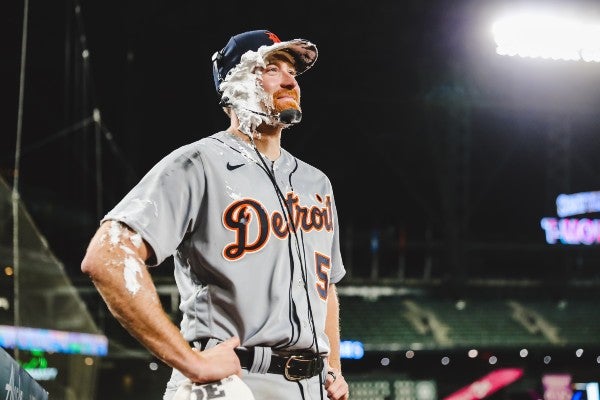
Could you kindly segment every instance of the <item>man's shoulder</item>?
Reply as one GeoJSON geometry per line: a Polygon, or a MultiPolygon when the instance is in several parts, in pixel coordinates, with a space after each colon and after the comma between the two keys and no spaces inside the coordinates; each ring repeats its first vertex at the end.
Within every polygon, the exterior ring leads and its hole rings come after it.
{"type": "Polygon", "coordinates": [[[208,136],[207,136],[193,142],[185,144],[171,151],[165,158],[170,159],[177,159],[182,157],[187,158],[195,158],[205,150],[210,148],[219,147],[221,143],[220,137],[222,136],[222,132],[218,132],[208,136]]]}

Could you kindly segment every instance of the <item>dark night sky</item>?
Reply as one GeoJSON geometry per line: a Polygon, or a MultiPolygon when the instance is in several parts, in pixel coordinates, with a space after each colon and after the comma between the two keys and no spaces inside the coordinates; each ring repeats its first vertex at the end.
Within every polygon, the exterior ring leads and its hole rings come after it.
{"type": "MultiPolygon", "coordinates": [[[[559,63],[505,58],[495,55],[489,28],[494,13],[517,2],[391,0],[350,3],[332,1],[279,3],[176,1],[81,1],[82,18],[75,18],[72,1],[54,2],[30,1],[21,167],[21,196],[54,250],[75,271],[88,241],[97,226],[93,126],[56,137],[52,136],[89,116],[93,105],[101,110],[104,126],[114,137],[112,145],[102,138],[103,212],[107,211],[157,161],[173,149],[226,127],[228,120],[217,105],[211,74],[210,55],[223,46],[231,35],[250,29],[271,29],[283,39],[305,37],[319,46],[319,57],[314,69],[301,77],[304,121],[284,134],[283,145],[294,154],[326,172],[333,182],[342,225],[363,228],[404,226],[410,239],[421,240],[428,226],[439,238],[448,222],[447,198],[457,198],[460,217],[468,215],[469,235],[479,240],[543,243],[540,217],[556,215],[552,205],[558,189],[567,192],[599,190],[600,150],[600,64],[559,63]],[[549,141],[548,131],[561,128],[571,134],[569,173],[561,189],[548,184],[548,149],[558,145],[549,141]],[[91,55],[86,69],[78,56],[83,33],[91,55]],[[467,209],[459,208],[465,181],[468,177],[467,209]],[[458,148],[458,159],[448,156],[458,148]]],[[[22,15],[22,2],[12,2],[2,17],[2,142],[0,149],[0,173],[9,181],[14,160],[22,15]]],[[[579,7],[597,16],[600,9],[591,2],[579,2],[579,7]]]]}

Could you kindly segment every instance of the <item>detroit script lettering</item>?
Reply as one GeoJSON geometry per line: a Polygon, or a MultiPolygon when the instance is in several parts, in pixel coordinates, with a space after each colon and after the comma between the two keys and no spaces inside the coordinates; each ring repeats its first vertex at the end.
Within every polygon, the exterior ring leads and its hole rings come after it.
{"type": "Polygon", "coordinates": [[[289,223],[284,212],[280,211],[273,211],[271,216],[259,201],[248,198],[241,199],[231,203],[223,213],[223,223],[226,228],[235,232],[235,240],[223,249],[223,256],[230,260],[237,260],[243,257],[246,253],[258,251],[265,246],[272,234],[284,240],[293,228],[308,232],[315,230],[333,231],[333,221],[330,196],[315,195],[316,199],[323,207],[315,206],[308,207],[300,205],[298,196],[292,192],[287,192],[284,205],[293,223],[289,223]],[[250,237],[250,232],[258,232],[254,237],[250,237]],[[254,224],[258,224],[255,230],[250,229],[254,224]]]}

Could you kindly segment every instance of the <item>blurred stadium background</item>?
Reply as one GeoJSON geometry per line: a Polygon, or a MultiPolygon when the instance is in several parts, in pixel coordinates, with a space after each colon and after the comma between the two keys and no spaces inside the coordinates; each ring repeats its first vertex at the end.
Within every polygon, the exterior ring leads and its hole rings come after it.
{"type": "MultiPolygon", "coordinates": [[[[13,2],[2,17],[7,56],[2,62],[4,125],[0,162],[0,344],[32,374],[53,399],[160,399],[170,372],[121,328],[78,266],[99,219],[158,159],[173,149],[223,127],[226,121],[214,98],[209,56],[240,30],[268,27],[283,38],[306,37],[318,44],[321,56],[314,71],[301,78],[305,116],[302,124],[286,133],[283,145],[294,154],[324,170],[332,179],[339,210],[347,275],[339,285],[345,374],[354,400],[515,399],[597,399],[600,376],[600,321],[598,317],[600,266],[598,215],[600,127],[600,63],[579,61],[555,61],[498,55],[489,28],[495,13],[514,5],[558,6],[600,22],[600,8],[593,2],[378,1],[354,5],[323,1],[318,4],[261,6],[234,1],[223,5],[187,1],[66,1],[42,3],[13,2]],[[20,83],[21,49],[25,16],[29,18],[25,80],[20,83]],[[17,115],[23,114],[21,167],[15,170],[17,115]],[[492,374],[509,369],[519,373],[513,381],[501,383],[492,374]],[[557,206],[560,194],[571,206],[570,214],[557,206]],[[36,337],[10,328],[38,328],[36,337]],[[17,199],[12,188],[17,172],[20,180],[17,199]],[[13,215],[19,215],[16,249],[13,215]],[[90,336],[65,337],[66,331],[90,336]],[[224,17],[228,27],[214,26],[224,17]],[[23,88],[23,106],[17,101],[23,88]]],[[[171,259],[152,271],[163,305],[174,321],[179,321],[178,296],[172,275],[171,259]]]]}

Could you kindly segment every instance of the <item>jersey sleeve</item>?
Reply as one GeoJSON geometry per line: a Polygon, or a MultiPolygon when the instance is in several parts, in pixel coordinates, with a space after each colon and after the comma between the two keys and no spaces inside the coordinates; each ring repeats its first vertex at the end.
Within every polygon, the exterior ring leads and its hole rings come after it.
{"type": "Polygon", "coordinates": [[[154,253],[154,259],[147,260],[148,266],[160,265],[168,256],[173,255],[187,233],[191,232],[197,222],[198,211],[205,191],[205,180],[200,152],[192,150],[187,146],[169,154],[154,166],[139,182],[101,221],[116,220],[127,225],[134,230],[151,246],[154,253]]]}

